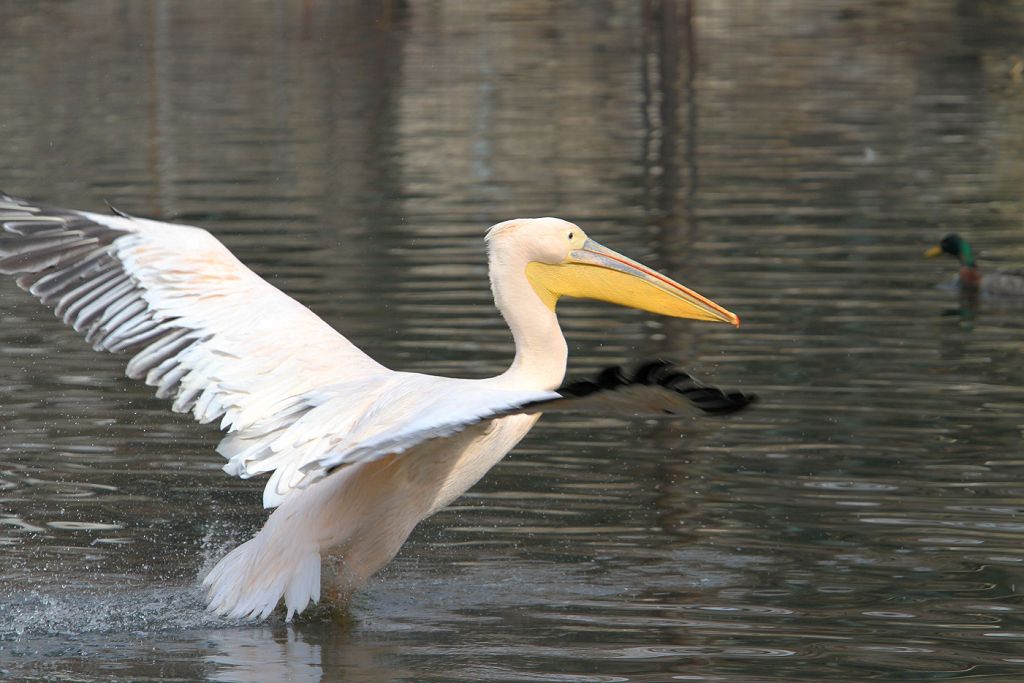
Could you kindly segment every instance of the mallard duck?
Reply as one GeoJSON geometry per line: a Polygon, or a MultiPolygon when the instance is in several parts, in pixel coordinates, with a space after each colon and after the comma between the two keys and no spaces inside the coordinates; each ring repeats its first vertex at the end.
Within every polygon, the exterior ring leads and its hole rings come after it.
{"type": "Polygon", "coordinates": [[[958,283],[962,288],[975,291],[984,295],[1024,297],[1024,269],[1004,270],[982,274],[977,264],[973,250],[969,243],[957,234],[952,233],[945,236],[938,245],[933,246],[924,252],[925,257],[935,257],[945,253],[955,257],[959,260],[960,266],[958,283]]]}

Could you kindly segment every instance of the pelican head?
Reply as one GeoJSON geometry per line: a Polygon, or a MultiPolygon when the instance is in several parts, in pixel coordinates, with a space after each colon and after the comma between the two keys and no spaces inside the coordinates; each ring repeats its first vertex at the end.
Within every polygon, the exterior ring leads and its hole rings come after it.
{"type": "Polygon", "coordinates": [[[663,315],[739,325],[739,317],[703,296],[666,276],[610,249],[589,238],[577,225],[557,218],[546,217],[531,219],[517,219],[497,224],[490,229],[487,236],[492,258],[507,266],[524,267],[526,276],[532,288],[548,308],[554,311],[561,296],[604,301],[663,315]]]}

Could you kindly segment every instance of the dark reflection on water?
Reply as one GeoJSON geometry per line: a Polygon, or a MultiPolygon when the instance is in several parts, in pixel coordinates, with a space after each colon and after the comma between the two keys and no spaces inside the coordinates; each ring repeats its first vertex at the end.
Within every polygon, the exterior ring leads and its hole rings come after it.
{"type": "Polygon", "coordinates": [[[1007,1],[646,2],[408,3],[9,3],[0,5],[0,131],[4,139],[0,186],[10,192],[94,210],[107,198],[126,211],[202,223],[257,269],[391,367],[475,377],[500,372],[511,357],[510,337],[490,302],[481,237],[484,227],[511,216],[554,214],[580,222],[597,239],[674,274],[743,316],[739,332],[580,302],[562,306],[574,373],[653,356],[674,357],[716,381],[755,390],[766,399],[754,411],[726,420],[663,422],[551,417],[457,505],[421,525],[395,563],[356,599],[352,621],[240,626],[205,615],[195,578],[262,523],[258,484],[223,477],[210,430],[194,425],[122,377],[123,359],[96,356],[11,285],[0,285],[0,678],[100,680],[519,680],[523,681],[1020,680],[1024,666],[1024,619],[1018,589],[1024,558],[1024,475],[1020,306],[983,299],[969,324],[943,313],[958,306],[956,293],[935,286],[952,276],[954,264],[918,258],[943,233],[958,230],[1000,265],[1023,264],[1024,86],[1020,81],[1024,7],[1007,1]]]}

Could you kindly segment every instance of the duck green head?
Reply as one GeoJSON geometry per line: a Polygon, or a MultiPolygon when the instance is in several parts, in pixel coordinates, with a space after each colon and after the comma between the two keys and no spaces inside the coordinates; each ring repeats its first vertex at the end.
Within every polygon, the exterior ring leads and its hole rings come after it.
{"type": "Polygon", "coordinates": [[[971,247],[965,240],[955,233],[952,233],[945,236],[938,245],[931,247],[923,253],[927,257],[935,257],[944,253],[956,257],[963,266],[974,267],[975,263],[973,252],[971,247]]]}

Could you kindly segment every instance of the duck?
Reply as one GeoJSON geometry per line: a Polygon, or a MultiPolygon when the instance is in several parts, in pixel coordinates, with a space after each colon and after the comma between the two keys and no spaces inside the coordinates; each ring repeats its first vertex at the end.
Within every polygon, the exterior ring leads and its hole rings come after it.
{"type": "Polygon", "coordinates": [[[957,258],[960,264],[957,283],[963,290],[988,296],[1024,298],[1024,268],[982,273],[977,263],[973,247],[962,237],[955,233],[949,233],[937,244],[924,251],[924,256],[931,258],[946,254],[957,258]]]}

